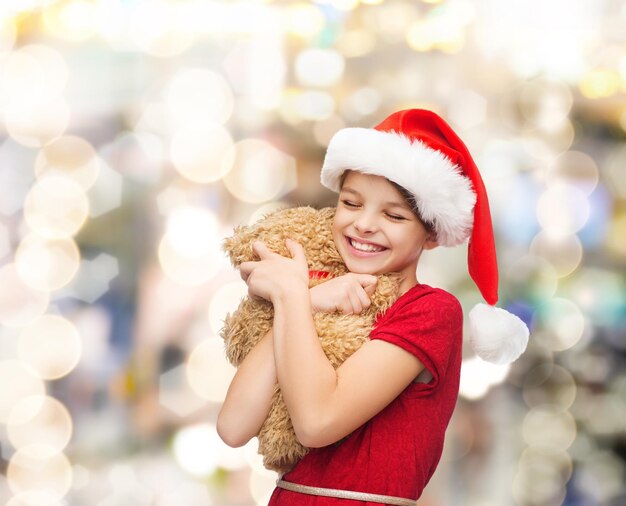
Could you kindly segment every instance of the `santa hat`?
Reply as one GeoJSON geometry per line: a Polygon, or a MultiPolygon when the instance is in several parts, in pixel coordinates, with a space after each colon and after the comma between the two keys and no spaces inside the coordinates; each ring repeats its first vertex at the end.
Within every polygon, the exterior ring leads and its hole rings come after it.
{"type": "Polygon", "coordinates": [[[498,299],[498,269],[492,225],[487,194],[478,169],[466,146],[449,125],[434,112],[420,109],[409,109],[394,113],[374,128],[346,128],[338,131],[330,140],[321,173],[321,183],[338,193],[343,172],[349,169],[368,174],[383,176],[403,187],[414,195],[418,210],[423,220],[432,225],[440,245],[455,246],[468,240],[468,271],[488,305],[479,304],[470,311],[471,343],[477,355],[485,360],[500,364],[513,362],[525,350],[530,332],[521,319],[505,310],[494,307],[498,299]]]}

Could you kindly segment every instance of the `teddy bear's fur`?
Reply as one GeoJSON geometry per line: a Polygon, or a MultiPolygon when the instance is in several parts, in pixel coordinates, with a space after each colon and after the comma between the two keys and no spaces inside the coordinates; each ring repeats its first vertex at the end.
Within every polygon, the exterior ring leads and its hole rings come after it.
{"type": "MultiPolygon", "coordinates": [[[[326,208],[319,210],[309,207],[299,207],[272,212],[252,226],[240,226],[235,228],[234,235],[224,241],[224,248],[236,268],[244,261],[260,259],[253,253],[252,245],[255,240],[261,240],[273,251],[285,256],[291,256],[285,244],[285,238],[291,238],[303,246],[310,271],[327,271],[332,276],[339,276],[348,272],[333,242],[331,228],[335,208],[326,208]]],[[[323,349],[333,367],[337,368],[368,339],[377,314],[386,311],[398,297],[400,277],[396,274],[378,275],[378,282],[369,307],[359,314],[345,315],[338,312],[319,312],[314,315],[315,326],[323,349]]],[[[276,385],[269,414],[258,434],[259,452],[263,457],[265,467],[281,472],[287,471],[309,451],[297,441],[281,392],[276,385]]],[[[226,317],[224,326],[220,334],[225,341],[227,357],[234,366],[238,366],[252,348],[272,328],[273,308],[270,302],[245,297],[235,312],[226,317]]],[[[326,281],[312,276],[310,287],[326,281]]]]}

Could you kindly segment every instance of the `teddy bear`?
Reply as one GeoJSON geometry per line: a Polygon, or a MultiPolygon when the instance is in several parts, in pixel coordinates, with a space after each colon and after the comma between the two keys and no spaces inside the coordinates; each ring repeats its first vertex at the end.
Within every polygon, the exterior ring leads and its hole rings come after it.
{"type": "MultiPolygon", "coordinates": [[[[266,215],[253,225],[235,227],[233,235],[224,240],[223,248],[236,268],[244,261],[260,260],[251,248],[254,241],[261,240],[273,251],[284,256],[291,256],[284,241],[289,238],[300,243],[305,251],[310,275],[309,288],[349,272],[336,249],[332,236],[331,227],[335,211],[333,207],[320,209],[304,206],[278,210],[266,215]]],[[[314,313],[315,326],[323,351],[336,369],[367,340],[378,315],[385,312],[399,297],[400,274],[392,273],[378,276],[377,285],[371,297],[371,305],[359,314],[344,314],[339,311],[314,313]]],[[[263,456],[264,467],[283,473],[291,469],[308,451],[297,439],[279,387],[276,384],[269,413],[258,434],[259,453],[263,456]]],[[[269,301],[244,297],[235,311],[226,316],[220,335],[224,340],[226,355],[231,364],[237,367],[255,345],[272,328],[273,306],[269,301]]]]}

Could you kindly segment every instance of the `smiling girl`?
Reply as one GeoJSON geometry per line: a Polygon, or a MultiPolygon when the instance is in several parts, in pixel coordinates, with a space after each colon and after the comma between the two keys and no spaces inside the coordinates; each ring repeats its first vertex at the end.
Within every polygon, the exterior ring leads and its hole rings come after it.
{"type": "MultiPolygon", "coordinates": [[[[440,117],[429,111],[415,109],[397,112],[373,129],[350,128],[339,131],[330,142],[322,171],[322,184],[340,193],[332,228],[334,242],[350,274],[331,279],[309,290],[309,274],[303,248],[288,239],[291,259],[273,253],[260,241],[253,246],[260,260],[241,264],[240,271],[251,296],[266,299],[274,305],[273,327],[240,364],[218,418],[218,433],[231,446],[243,445],[258,432],[269,411],[274,386],[278,381],[298,440],[312,450],[278,481],[269,505],[364,505],[385,504],[414,505],[437,467],[442,452],[445,432],[457,400],[462,352],[462,309],[457,299],[449,292],[420,283],[415,275],[421,253],[438,245],[453,246],[469,239],[469,271],[488,303],[497,302],[497,267],[486,193],[477,169],[464,144],[440,117]],[[368,341],[336,370],[328,361],[319,342],[312,315],[316,311],[359,312],[368,307],[378,274],[401,273],[400,298],[383,314],[379,315],[368,341]]],[[[495,343],[489,341],[480,353],[500,363],[513,361],[523,350],[528,336],[526,326],[513,315],[507,314],[517,334],[501,330],[495,343]]]]}

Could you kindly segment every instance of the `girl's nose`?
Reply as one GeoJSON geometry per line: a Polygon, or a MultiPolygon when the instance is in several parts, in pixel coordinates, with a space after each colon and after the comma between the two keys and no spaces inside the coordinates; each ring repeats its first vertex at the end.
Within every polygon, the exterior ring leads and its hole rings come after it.
{"type": "Polygon", "coordinates": [[[374,232],[376,228],[375,219],[370,215],[363,213],[356,218],[354,222],[354,227],[359,233],[364,234],[374,232]]]}

